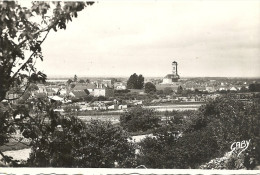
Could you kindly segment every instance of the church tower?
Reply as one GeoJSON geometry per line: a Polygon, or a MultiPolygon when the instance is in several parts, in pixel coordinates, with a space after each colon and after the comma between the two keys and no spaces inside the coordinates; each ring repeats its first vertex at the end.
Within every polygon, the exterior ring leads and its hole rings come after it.
{"type": "Polygon", "coordinates": [[[174,84],[174,82],[179,82],[177,81],[181,78],[180,77],[178,74],[178,65],[176,61],[173,61],[172,64],[172,72],[171,74],[167,74],[164,78],[162,83],[160,84],[174,84]]]}
{"type": "Polygon", "coordinates": [[[178,73],[177,70],[178,72],[177,67],[178,65],[176,61],[175,61],[173,62],[172,63],[172,74],[176,76],[178,75],[178,73]]]}
{"type": "Polygon", "coordinates": [[[178,74],[178,65],[176,61],[175,61],[173,62],[172,63],[172,82],[176,82],[179,80],[177,79],[181,79],[180,78],[178,74]]]}

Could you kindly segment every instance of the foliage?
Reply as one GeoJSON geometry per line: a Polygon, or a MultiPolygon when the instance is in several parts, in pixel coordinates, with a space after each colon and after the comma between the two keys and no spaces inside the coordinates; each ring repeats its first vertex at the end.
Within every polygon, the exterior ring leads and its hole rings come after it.
{"type": "Polygon", "coordinates": [[[145,109],[139,106],[137,106],[124,113],[120,116],[120,123],[123,128],[130,132],[143,131],[145,131],[149,129],[154,129],[159,126],[159,122],[160,120],[156,115],[153,109],[145,109]]]}
{"type": "Polygon", "coordinates": [[[75,117],[61,117],[57,124],[60,124],[61,129],[56,131],[56,133],[42,135],[41,140],[34,140],[35,144],[33,144],[32,153],[28,161],[29,165],[44,167],[48,166],[57,167],[80,167],[103,168],[111,168],[115,167],[115,161],[118,167],[131,167],[135,166],[134,157],[134,145],[128,141],[128,135],[119,127],[115,127],[109,122],[104,122],[93,120],[88,124],[83,123],[83,122],[75,117]]]}
{"type": "Polygon", "coordinates": [[[240,92],[248,92],[248,89],[244,86],[242,86],[240,90],[240,92]]]}
{"type": "Polygon", "coordinates": [[[71,79],[68,79],[67,82],[68,86],[69,85],[73,82],[71,79]]]}
{"type": "Polygon", "coordinates": [[[91,102],[94,98],[94,96],[90,95],[87,96],[87,98],[86,96],[84,100],[88,102],[91,102]]]}
{"type": "MultiPolygon", "coordinates": [[[[16,110],[12,112],[13,116],[21,115],[20,119],[12,119],[8,120],[4,123],[1,122],[0,126],[2,131],[6,130],[10,133],[14,133],[18,131],[22,134],[22,138],[27,138],[32,140],[28,143],[32,150],[29,160],[22,166],[43,167],[85,167],[98,168],[126,167],[130,168],[136,165],[134,158],[135,146],[130,142],[128,142],[129,137],[125,131],[120,127],[116,127],[109,122],[93,121],[87,124],[76,117],[68,115],[69,116],[63,116],[53,111],[53,105],[46,99],[41,100],[34,100],[35,106],[25,108],[24,106],[17,106],[16,110]],[[33,111],[35,115],[31,116],[30,113],[33,111]]],[[[1,143],[3,145],[8,145],[8,138],[4,135],[0,135],[1,143]]],[[[9,160],[9,158],[5,155],[5,161],[11,161],[11,166],[18,166],[17,162],[9,160]]],[[[2,106],[5,115],[8,111],[8,106],[2,106]]]]}
{"type": "MultiPolygon", "coordinates": [[[[30,6],[23,6],[23,2],[7,1],[1,1],[0,4],[0,46],[0,75],[1,79],[0,88],[0,132],[0,146],[8,143],[10,138],[18,131],[20,131],[24,137],[39,141],[41,136],[39,133],[44,127],[47,133],[52,133],[55,129],[55,116],[47,101],[42,100],[37,102],[27,103],[27,99],[29,98],[27,91],[31,83],[35,83],[39,82],[44,83],[46,79],[46,75],[36,69],[35,64],[38,59],[43,60],[43,55],[41,47],[51,30],[57,31],[57,28],[62,29],[66,29],[67,22],[72,21],[72,18],[77,17],[77,13],[85,8],[85,7],[93,4],[93,2],[61,2],[55,1],[51,2],[43,1],[45,2],[38,1],[32,2],[30,6]],[[16,98],[8,99],[6,95],[9,91],[14,91],[18,94],[22,91],[21,95],[16,98]],[[43,123],[38,123],[40,115],[44,115],[43,119],[49,119],[50,125],[43,123]],[[27,97],[18,102],[23,104],[18,105],[10,103],[15,100],[20,99],[24,94],[27,97]],[[6,105],[4,101],[8,100],[6,105]],[[16,118],[16,116],[20,116],[20,118],[16,118]]],[[[5,156],[0,150],[0,154],[2,155],[5,162],[14,163],[11,165],[15,165],[18,163],[5,156]]],[[[37,143],[31,142],[30,147],[37,143]]]]}
{"type": "Polygon", "coordinates": [[[138,77],[137,82],[136,89],[142,89],[144,86],[144,77],[140,74],[138,77]]]}
{"type": "Polygon", "coordinates": [[[166,125],[157,130],[155,134],[156,138],[146,138],[140,143],[141,149],[138,159],[138,164],[143,164],[148,167],[153,168],[197,168],[203,163],[205,163],[213,158],[220,156],[229,151],[232,143],[239,141],[252,139],[248,148],[241,157],[234,157],[227,162],[225,166],[228,168],[235,169],[241,167],[245,167],[248,169],[252,169],[260,162],[259,133],[260,112],[259,103],[246,103],[235,100],[230,98],[218,98],[201,107],[198,112],[190,112],[185,114],[186,118],[180,118],[184,115],[179,112],[168,113],[164,114],[170,118],[170,116],[178,116],[173,123],[174,118],[169,120],[166,125]],[[232,164],[232,162],[242,162],[243,165],[232,164]]]}
{"type": "Polygon", "coordinates": [[[177,89],[177,94],[182,94],[183,90],[182,86],[179,86],[177,89]]]}
{"type": "Polygon", "coordinates": [[[103,96],[97,96],[99,97],[94,97],[94,99],[92,99],[92,103],[94,101],[106,101],[107,99],[107,97],[103,96]]]}
{"type": "Polygon", "coordinates": [[[71,83],[70,85],[70,89],[71,87],[73,89],[76,85],[73,83],[71,83]]]}
{"type": "Polygon", "coordinates": [[[155,93],[156,92],[156,88],[154,84],[150,82],[147,82],[145,85],[145,93],[155,93]]]}
{"type": "Polygon", "coordinates": [[[260,84],[250,84],[249,87],[249,91],[252,92],[260,92],[260,84]]]}
{"type": "Polygon", "coordinates": [[[67,105],[63,108],[66,113],[69,113],[75,111],[79,111],[80,107],[81,106],[75,105],[67,105]]]}
{"type": "Polygon", "coordinates": [[[118,94],[122,94],[130,92],[130,90],[126,89],[124,90],[115,90],[115,95],[118,94]]]}
{"type": "Polygon", "coordinates": [[[216,143],[207,129],[192,130],[188,129],[196,124],[195,118],[199,118],[197,112],[193,111],[174,111],[165,113],[166,119],[166,124],[158,129],[154,132],[154,138],[147,138],[143,140],[140,144],[141,148],[141,152],[137,159],[138,164],[143,164],[150,168],[196,168],[202,163],[209,160],[214,156],[218,148],[216,143]],[[191,119],[195,120],[192,123],[191,119]]]}
{"type": "Polygon", "coordinates": [[[94,4],[89,2],[86,3],[82,2],[60,2],[56,1],[50,2],[42,2],[38,1],[32,2],[31,7],[25,7],[14,1],[2,1],[0,4],[1,13],[0,22],[0,36],[1,34],[0,43],[1,46],[0,51],[0,75],[1,79],[0,88],[0,101],[4,100],[8,91],[9,91],[12,86],[18,86],[23,85],[23,83],[27,81],[27,83],[39,81],[45,81],[46,75],[41,72],[36,70],[35,66],[35,61],[39,59],[43,60],[41,45],[45,40],[51,30],[57,31],[57,28],[62,29],[66,29],[67,22],[72,21],[72,17],[77,17],[77,13],[82,10],[88,5],[94,4]],[[35,22],[36,18],[39,22],[35,22]],[[27,57],[27,53],[31,54],[27,57]]]}
{"type": "Polygon", "coordinates": [[[142,89],[144,85],[144,77],[140,74],[139,76],[135,73],[131,75],[127,82],[127,88],[130,89],[142,89]]]}
{"type": "Polygon", "coordinates": [[[260,142],[259,132],[260,116],[260,104],[256,102],[257,103],[244,103],[237,100],[227,99],[223,98],[219,98],[205,106],[205,108],[202,108],[202,111],[207,120],[211,120],[210,126],[213,131],[213,137],[215,137],[218,144],[222,152],[229,150],[231,143],[251,139],[250,146],[245,152],[247,156],[245,157],[244,164],[248,169],[253,165],[248,161],[253,159],[255,163],[260,161],[260,148],[258,143],[260,142]]]}
{"type": "Polygon", "coordinates": [[[167,87],[165,88],[164,88],[163,92],[165,95],[169,95],[173,93],[173,92],[172,88],[168,87],[167,87]]]}
{"type": "Polygon", "coordinates": [[[77,80],[77,75],[74,75],[74,82],[77,82],[78,78],[77,80]]]}
{"type": "Polygon", "coordinates": [[[84,92],[88,95],[91,93],[87,90],[89,89],[84,89],[84,92]]]}
{"type": "Polygon", "coordinates": [[[79,83],[85,83],[85,80],[81,79],[80,78],[79,83]]]}
{"type": "Polygon", "coordinates": [[[145,167],[150,168],[171,168],[174,166],[173,162],[175,158],[174,159],[174,154],[171,149],[173,145],[166,144],[160,140],[157,139],[152,137],[147,137],[139,143],[140,147],[140,152],[137,156],[137,161],[138,165],[145,165],[145,167]]]}

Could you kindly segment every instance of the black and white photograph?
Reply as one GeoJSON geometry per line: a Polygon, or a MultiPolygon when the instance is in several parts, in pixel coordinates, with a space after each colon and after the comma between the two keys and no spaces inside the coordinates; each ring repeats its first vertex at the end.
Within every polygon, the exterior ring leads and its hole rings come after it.
{"type": "Polygon", "coordinates": [[[0,1],[0,173],[9,172],[23,173],[19,170],[29,170],[33,167],[38,173],[47,168],[49,173],[59,170],[64,173],[84,174],[85,171],[100,174],[117,174],[163,174],[194,174],[196,170],[201,174],[256,174],[260,172],[260,0],[185,0],[159,1],[155,0],[99,1],[19,1],[0,1]]]}

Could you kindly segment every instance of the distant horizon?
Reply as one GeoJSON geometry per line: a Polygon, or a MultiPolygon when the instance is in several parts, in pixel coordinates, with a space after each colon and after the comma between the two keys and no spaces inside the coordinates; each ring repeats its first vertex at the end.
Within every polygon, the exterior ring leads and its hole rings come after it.
{"type": "MultiPolygon", "coordinates": [[[[91,76],[86,76],[74,74],[74,75],[47,75],[47,79],[51,79],[64,78],[74,78],[74,76],[77,75],[77,78],[129,78],[130,76],[131,75],[127,76],[121,76],[117,75],[119,76],[108,75],[94,76],[95,75],[91,76]]],[[[184,77],[180,77],[180,79],[189,78],[234,78],[251,79],[260,79],[260,76],[252,77],[254,76],[250,77],[240,77],[224,76],[182,76],[184,77]]],[[[164,78],[164,76],[146,76],[143,78],[164,78]]],[[[138,72],[137,74],[139,75],[138,72]]]]}

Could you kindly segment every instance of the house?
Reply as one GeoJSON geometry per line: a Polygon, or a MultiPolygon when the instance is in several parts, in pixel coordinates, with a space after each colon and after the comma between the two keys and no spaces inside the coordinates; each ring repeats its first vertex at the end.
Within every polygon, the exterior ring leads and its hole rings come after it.
{"type": "Polygon", "coordinates": [[[50,88],[46,88],[47,94],[48,96],[52,96],[58,93],[56,92],[58,91],[53,90],[55,89],[50,88]]]}
{"type": "Polygon", "coordinates": [[[111,88],[112,86],[112,80],[103,80],[103,83],[105,87],[107,87],[111,88]]]}
{"type": "Polygon", "coordinates": [[[220,91],[226,91],[230,88],[227,86],[221,86],[217,89],[220,91]]]}
{"type": "Polygon", "coordinates": [[[9,102],[16,104],[17,102],[17,101],[21,95],[17,93],[19,92],[15,90],[11,90],[7,92],[6,95],[5,99],[10,100],[9,102]]]}
{"type": "Polygon", "coordinates": [[[118,87],[116,86],[120,86],[125,85],[121,82],[115,82],[114,84],[114,88],[118,87]]]}
{"type": "Polygon", "coordinates": [[[64,99],[58,96],[51,96],[47,97],[52,101],[55,101],[64,102],[64,99]]]}
{"type": "Polygon", "coordinates": [[[127,105],[118,105],[118,109],[127,109],[127,105]]]}
{"type": "Polygon", "coordinates": [[[236,91],[239,90],[235,87],[232,87],[228,90],[232,91],[236,91]]]}
{"type": "Polygon", "coordinates": [[[83,90],[79,91],[74,91],[70,92],[70,94],[69,95],[76,98],[83,98],[89,96],[84,92],[86,91],[83,90]]]}
{"type": "Polygon", "coordinates": [[[122,82],[115,82],[114,85],[114,89],[119,90],[123,90],[127,89],[126,86],[126,84],[122,82]]]}
{"type": "Polygon", "coordinates": [[[108,106],[107,109],[111,110],[115,109],[115,105],[110,105],[112,106],[108,106]]]}
{"type": "Polygon", "coordinates": [[[37,92],[39,93],[43,93],[47,94],[47,90],[44,84],[38,84],[38,86],[37,84],[38,88],[37,92]]]}
{"type": "Polygon", "coordinates": [[[101,96],[108,97],[113,97],[114,95],[114,90],[113,89],[105,88],[101,88],[99,89],[94,89],[94,96],[97,97],[101,96]]]}
{"type": "Polygon", "coordinates": [[[206,86],[206,91],[211,92],[215,92],[215,90],[214,86],[206,86]]]}
{"type": "Polygon", "coordinates": [[[88,88],[87,87],[87,86],[83,84],[78,83],[74,85],[76,86],[73,88],[73,91],[83,91],[88,88]]]}
{"type": "Polygon", "coordinates": [[[94,84],[90,84],[90,83],[86,85],[86,88],[92,96],[93,95],[95,94],[93,93],[94,91],[95,88],[96,90],[96,85],[94,84]]]}
{"type": "Polygon", "coordinates": [[[124,85],[119,85],[114,88],[117,90],[125,90],[126,88],[126,86],[124,85]]]}
{"type": "Polygon", "coordinates": [[[197,87],[194,89],[198,89],[200,91],[206,91],[206,87],[197,87]]]}
{"type": "Polygon", "coordinates": [[[64,96],[67,95],[67,90],[66,89],[62,89],[59,91],[60,95],[64,96]]]}
{"type": "Polygon", "coordinates": [[[166,88],[170,88],[175,92],[177,92],[179,86],[183,86],[182,83],[178,82],[173,83],[175,84],[157,84],[156,87],[157,90],[164,90],[166,88]]]}

